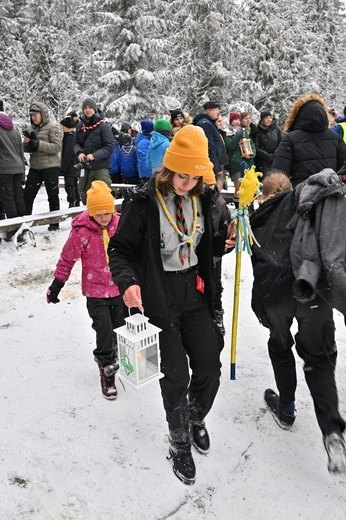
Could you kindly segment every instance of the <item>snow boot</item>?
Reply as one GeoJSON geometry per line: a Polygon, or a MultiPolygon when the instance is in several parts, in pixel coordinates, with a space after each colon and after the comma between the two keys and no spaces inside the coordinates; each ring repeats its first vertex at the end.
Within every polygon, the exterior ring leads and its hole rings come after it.
{"type": "Polygon", "coordinates": [[[279,397],[277,393],[271,389],[267,389],[264,394],[264,400],[266,405],[268,409],[272,414],[274,419],[280,427],[287,430],[291,428],[295,420],[294,407],[294,402],[290,403],[284,407],[280,403],[279,397]]]}
{"type": "Polygon", "coordinates": [[[60,229],[59,223],[50,223],[48,227],[48,231],[56,231],[60,229]]]}
{"type": "Polygon", "coordinates": [[[101,382],[101,386],[103,397],[109,400],[114,400],[117,396],[117,390],[115,384],[115,371],[109,375],[106,374],[109,373],[108,366],[103,366],[100,364],[98,365],[99,369],[101,382]]]}
{"type": "Polygon", "coordinates": [[[204,422],[200,422],[196,423],[190,423],[190,436],[191,442],[194,447],[199,453],[204,454],[208,454],[210,447],[210,440],[209,435],[204,422]]]}
{"type": "Polygon", "coordinates": [[[196,470],[194,461],[191,452],[191,445],[187,443],[184,446],[181,442],[178,448],[172,443],[170,443],[169,453],[168,460],[172,460],[174,473],[180,481],[187,485],[193,485],[195,482],[196,470]]]}
{"type": "Polygon", "coordinates": [[[328,457],[328,471],[332,473],[346,473],[346,446],[345,441],[341,433],[333,433],[326,435],[323,439],[324,444],[328,457]]]}

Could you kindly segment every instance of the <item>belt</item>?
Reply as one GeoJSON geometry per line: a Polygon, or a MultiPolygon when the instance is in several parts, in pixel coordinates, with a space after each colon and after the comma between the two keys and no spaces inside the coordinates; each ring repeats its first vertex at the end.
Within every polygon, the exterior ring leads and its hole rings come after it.
{"type": "Polygon", "coordinates": [[[184,274],[188,273],[192,271],[196,271],[199,267],[200,266],[197,265],[184,269],[176,271],[166,271],[167,274],[171,273],[176,274],[184,274]]]}

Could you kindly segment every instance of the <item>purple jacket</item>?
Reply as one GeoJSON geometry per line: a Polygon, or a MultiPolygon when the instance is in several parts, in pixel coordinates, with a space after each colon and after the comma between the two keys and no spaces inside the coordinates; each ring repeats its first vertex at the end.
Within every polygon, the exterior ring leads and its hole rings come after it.
{"type": "MultiPolygon", "coordinates": [[[[73,267],[77,260],[81,257],[82,265],[82,292],[84,296],[96,298],[112,298],[120,295],[119,290],[112,280],[112,276],[109,270],[103,242],[102,229],[86,211],[76,216],[72,221],[72,228],[69,236],[62,250],[54,275],[60,281],[66,282],[70,275],[73,267]]],[[[119,221],[120,216],[115,213],[107,229],[110,238],[114,235],[119,221]]]]}

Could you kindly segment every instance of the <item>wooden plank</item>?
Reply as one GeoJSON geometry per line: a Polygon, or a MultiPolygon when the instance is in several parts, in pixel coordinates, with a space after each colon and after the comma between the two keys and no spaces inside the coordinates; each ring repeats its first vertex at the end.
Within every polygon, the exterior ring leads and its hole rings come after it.
{"type": "MultiPolygon", "coordinates": [[[[27,224],[30,227],[56,223],[64,221],[69,218],[72,218],[86,210],[86,206],[81,206],[79,207],[67,208],[63,210],[59,210],[45,213],[29,215],[8,219],[0,220],[0,232],[5,231],[17,231],[23,224],[27,224]]],[[[116,211],[120,211],[122,205],[123,199],[115,199],[115,205],[116,211]]]]}

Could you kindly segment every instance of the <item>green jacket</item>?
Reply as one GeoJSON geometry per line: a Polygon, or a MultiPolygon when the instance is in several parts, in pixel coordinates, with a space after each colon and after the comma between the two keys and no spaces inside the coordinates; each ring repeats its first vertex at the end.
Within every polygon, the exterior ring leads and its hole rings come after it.
{"type": "Polygon", "coordinates": [[[62,145],[62,135],[59,129],[58,125],[50,122],[48,108],[44,103],[39,102],[35,102],[30,105],[30,110],[37,109],[41,111],[42,117],[42,122],[38,128],[31,124],[26,130],[30,133],[35,131],[36,135],[36,138],[39,142],[39,146],[37,151],[30,151],[28,145],[24,143],[24,151],[30,154],[30,167],[39,170],[61,166],[60,154],[62,145]]]}
{"type": "MultiPolygon", "coordinates": [[[[225,142],[228,158],[228,168],[230,175],[235,174],[241,171],[241,162],[244,160],[241,154],[239,143],[243,138],[243,131],[239,130],[231,135],[226,134],[225,138],[225,142]]],[[[252,167],[254,163],[254,158],[256,154],[256,149],[254,141],[250,139],[253,152],[253,155],[251,159],[245,159],[248,164],[248,168],[252,167]]]]}

